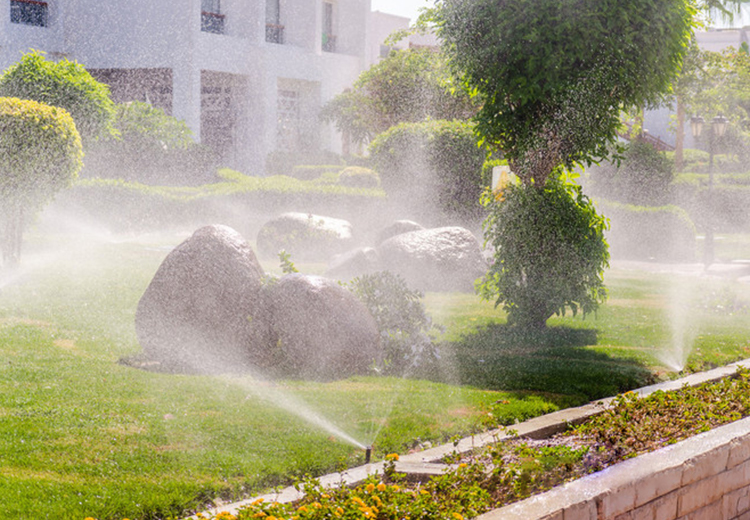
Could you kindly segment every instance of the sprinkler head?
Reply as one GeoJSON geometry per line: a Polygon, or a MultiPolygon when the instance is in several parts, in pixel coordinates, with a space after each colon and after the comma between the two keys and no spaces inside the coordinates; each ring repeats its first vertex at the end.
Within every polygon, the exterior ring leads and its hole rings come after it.
{"type": "Polygon", "coordinates": [[[368,446],[366,447],[365,456],[365,464],[369,464],[371,459],[372,450],[372,446],[368,446]]]}

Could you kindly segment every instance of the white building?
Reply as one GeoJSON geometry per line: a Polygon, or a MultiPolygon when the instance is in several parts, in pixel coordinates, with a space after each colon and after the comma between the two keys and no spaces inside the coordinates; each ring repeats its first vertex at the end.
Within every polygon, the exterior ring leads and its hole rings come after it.
{"type": "Polygon", "coordinates": [[[51,58],[63,57],[80,62],[98,79],[110,85],[114,101],[143,100],[164,108],[166,112],[186,121],[196,137],[220,151],[225,163],[248,173],[261,172],[266,155],[273,150],[311,149],[320,147],[338,152],[341,143],[333,130],[322,126],[317,118],[320,105],[349,86],[369,64],[370,0],[0,0],[7,3],[0,10],[0,66],[3,70],[31,49],[43,50],[51,58]]]}

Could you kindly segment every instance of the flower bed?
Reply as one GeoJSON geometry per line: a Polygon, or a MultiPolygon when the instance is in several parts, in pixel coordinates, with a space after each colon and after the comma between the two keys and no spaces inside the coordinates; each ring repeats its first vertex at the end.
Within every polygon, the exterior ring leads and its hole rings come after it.
{"type": "MultiPolygon", "coordinates": [[[[397,469],[394,454],[379,471],[354,487],[331,487],[308,481],[300,490],[304,498],[285,504],[260,499],[246,505],[234,514],[224,513],[213,518],[234,519],[267,518],[271,520],[299,520],[331,518],[377,518],[381,519],[432,518],[459,520],[480,515],[500,506],[610,467],[624,460],[674,444],[685,438],[750,415],[750,371],[737,366],[736,376],[669,391],[657,389],[644,398],[633,392],[617,397],[601,413],[579,425],[544,440],[517,438],[463,454],[452,454],[442,460],[447,465],[434,467],[432,473],[442,473],[424,482],[408,478],[397,469]]],[[[556,509],[555,503],[534,517],[521,503],[511,511],[506,508],[491,512],[487,516],[493,518],[564,518],[563,510],[587,510],[587,514],[574,518],[615,518],[608,513],[628,513],[630,507],[657,507],[649,503],[658,500],[673,505],[675,515],[658,518],[676,518],[680,510],[686,511],[692,506],[716,507],[715,501],[701,505],[694,499],[679,499],[679,487],[684,480],[688,486],[702,482],[695,471],[689,476],[669,479],[675,486],[649,500],[642,497],[655,493],[652,486],[642,491],[640,503],[631,484],[618,510],[610,488],[606,490],[608,502],[587,493],[562,502],[568,504],[556,509]]],[[[734,493],[745,492],[738,472],[746,470],[750,478],[750,464],[737,454],[730,464],[728,447],[724,458],[709,464],[718,468],[706,478],[725,473],[729,487],[721,488],[716,481],[711,483],[712,488],[734,493]]],[[[734,507],[724,506],[729,511],[738,512],[736,502],[734,507]]],[[[537,505],[547,501],[534,497],[537,505]]],[[[592,411],[584,411],[583,416],[591,415],[592,411]]],[[[714,518],[734,518],[726,515],[714,518]]]]}

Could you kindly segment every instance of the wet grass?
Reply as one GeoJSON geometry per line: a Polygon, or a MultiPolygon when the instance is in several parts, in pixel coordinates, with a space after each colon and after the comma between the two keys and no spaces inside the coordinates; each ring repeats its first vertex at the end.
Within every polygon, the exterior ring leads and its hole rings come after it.
{"type": "MultiPolygon", "coordinates": [[[[320,474],[363,462],[362,450],[274,405],[275,395],[293,396],[364,444],[374,438],[376,458],[390,451],[406,451],[421,443],[442,441],[497,423],[505,424],[630,388],[667,375],[653,348],[669,343],[668,300],[672,285],[668,276],[614,270],[608,279],[613,299],[596,317],[551,319],[552,329],[540,335],[517,335],[505,326],[503,313],[470,294],[427,294],[426,303],[434,319],[445,327],[443,369],[430,381],[361,377],[324,384],[298,381],[260,382],[247,378],[168,375],[141,371],[118,362],[139,352],[133,324],[137,302],[167,251],[184,236],[133,239],[126,241],[75,242],[71,237],[30,236],[18,276],[0,282],[0,510],[3,518],[108,519],[168,518],[199,507],[215,496],[231,499],[284,483],[306,474],[320,474]]],[[[692,280],[686,323],[700,324],[688,366],[695,368],[728,362],[748,355],[750,326],[744,303],[750,300],[740,288],[722,281],[692,280]]]]}

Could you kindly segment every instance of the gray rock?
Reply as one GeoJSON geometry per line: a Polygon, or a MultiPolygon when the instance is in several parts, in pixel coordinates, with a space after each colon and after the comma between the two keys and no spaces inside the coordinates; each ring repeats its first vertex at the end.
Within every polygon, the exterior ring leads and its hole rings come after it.
{"type": "Polygon", "coordinates": [[[370,274],[382,270],[382,264],[377,250],[371,247],[364,247],[348,251],[340,255],[336,255],[330,261],[325,276],[329,278],[345,281],[351,280],[352,278],[366,274],[370,274]]]}
{"type": "Polygon", "coordinates": [[[384,268],[403,277],[408,286],[424,291],[473,291],[475,280],[486,273],[487,267],[479,242],[469,230],[459,227],[444,227],[414,231],[397,235],[385,241],[377,248],[384,268]]]}
{"type": "Polygon", "coordinates": [[[292,212],[283,214],[265,223],[259,231],[256,242],[259,254],[265,258],[275,257],[279,251],[284,250],[291,255],[291,261],[326,261],[333,255],[342,253],[351,248],[353,239],[352,234],[352,225],[346,220],[304,213],[296,213],[292,212]]]}
{"type": "Polygon", "coordinates": [[[277,283],[268,285],[264,290],[266,304],[269,312],[275,359],[269,360],[277,370],[277,375],[319,380],[328,380],[345,378],[355,374],[366,374],[374,363],[380,363],[382,356],[377,327],[373,318],[365,306],[351,293],[332,280],[317,276],[292,274],[282,277],[277,283]]]}
{"type": "Polygon", "coordinates": [[[259,351],[267,339],[262,317],[261,282],[264,273],[251,248],[237,232],[225,226],[214,225],[201,228],[167,255],[140,300],[137,309],[135,323],[137,336],[147,359],[160,362],[164,369],[182,372],[214,372],[247,368],[255,363],[259,351]]]}
{"type": "Polygon", "coordinates": [[[381,230],[378,235],[376,241],[376,245],[380,245],[384,241],[394,236],[413,231],[424,230],[424,227],[416,222],[409,220],[398,220],[381,230]]]}

